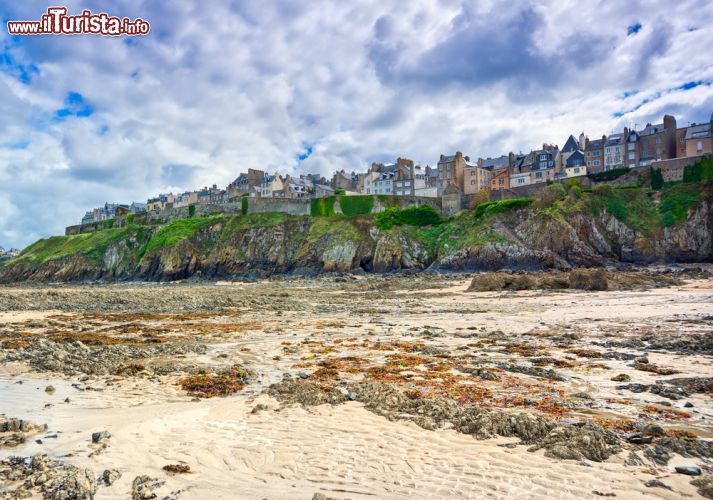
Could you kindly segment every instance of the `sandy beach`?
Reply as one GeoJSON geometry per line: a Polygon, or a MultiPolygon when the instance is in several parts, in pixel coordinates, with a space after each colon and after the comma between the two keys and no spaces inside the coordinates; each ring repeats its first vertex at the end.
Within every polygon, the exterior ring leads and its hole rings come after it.
{"type": "MultiPolygon", "coordinates": [[[[469,292],[467,276],[341,277],[210,284],[0,287],[0,414],[42,427],[25,432],[24,442],[0,448],[0,458],[41,455],[96,477],[95,498],[311,498],[317,493],[329,498],[600,498],[664,498],[699,497],[699,487],[690,481],[709,477],[713,411],[710,339],[713,332],[713,279],[689,279],[677,286],[619,291],[527,291],[469,292]],[[534,415],[543,431],[504,428],[494,416],[534,415]],[[476,408],[497,423],[486,428],[463,424],[467,408],[476,408]],[[590,437],[554,443],[552,433],[561,428],[582,432],[594,424],[590,437]],[[403,394],[408,407],[379,399],[386,389],[403,394]],[[699,467],[704,473],[698,478],[675,472],[675,466],[699,467]],[[170,473],[163,467],[187,464],[189,473],[170,473]],[[136,477],[147,476],[147,487],[137,492],[136,477]],[[93,444],[92,433],[109,432],[93,444]],[[106,485],[104,471],[117,478],[106,485]]],[[[21,482],[0,465],[0,490],[11,499],[21,482]]],[[[22,489],[36,498],[48,495],[40,483],[22,489]]]]}

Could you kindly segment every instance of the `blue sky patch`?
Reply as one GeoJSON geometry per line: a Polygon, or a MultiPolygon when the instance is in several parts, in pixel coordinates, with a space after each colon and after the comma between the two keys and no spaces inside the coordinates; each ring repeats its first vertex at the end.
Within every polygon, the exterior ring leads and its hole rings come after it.
{"type": "Polygon", "coordinates": [[[55,111],[54,118],[54,122],[62,121],[69,117],[74,116],[80,118],[85,118],[90,116],[93,114],[94,110],[93,106],[86,102],[83,96],[77,92],[72,91],[67,94],[64,102],[66,106],[55,111]]]}
{"type": "Polygon", "coordinates": [[[642,25],[638,22],[634,24],[627,27],[627,36],[631,36],[636,34],[642,29],[642,25]]]}
{"type": "Polygon", "coordinates": [[[313,152],[313,146],[309,145],[307,145],[305,149],[305,152],[298,155],[298,161],[302,162],[311,156],[313,152]]]}

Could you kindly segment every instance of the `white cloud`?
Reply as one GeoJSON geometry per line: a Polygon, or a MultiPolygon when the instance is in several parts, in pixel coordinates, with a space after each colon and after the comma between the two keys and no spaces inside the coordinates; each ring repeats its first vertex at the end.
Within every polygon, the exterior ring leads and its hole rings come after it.
{"type": "MultiPolygon", "coordinates": [[[[440,154],[458,149],[474,157],[529,150],[545,142],[563,143],[569,133],[585,132],[594,137],[625,125],[658,120],[664,112],[674,111],[681,121],[706,119],[713,110],[713,87],[703,85],[687,91],[669,90],[689,81],[713,81],[713,64],[705,48],[712,45],[713,6],[707,1],[582,3],[557,1],[512,3],[442,0],[335,2],[312,1],[152,2],[125,0],[111,3],[69,1],[70,13],[85,8],[151,21],[151,36],[134,40],[87,37],[0,38],[5,63],[0,66],[0,246],[23,246],[40,237],[61,233],[64,226],[77,222],[85,211],[106,201],[139,201],[164,189],[188,189],[215,183],[223,186],[248,167],[306,171],[361,170],[372,161],[407,156],[432,165],[440,154]],[[71,92],[79,92],[94,110],[90,117],[53,118],[71,92]],[[19,80],[30,64],[37,68],[28,85],[19,80]],[[312,155],[300,164],[296,157],[312,146],[312,155]],[[643,28],[627,37],[627,28],[638,22],[643,28]],[[614,114],[635,109],[618,119],[614,114]],[[639,92],[622,100],[624,92],[639,92]]],[[[2,8],[4,19],[36,19],[47,6],[43,2],[29,1],[2,8]]]]}

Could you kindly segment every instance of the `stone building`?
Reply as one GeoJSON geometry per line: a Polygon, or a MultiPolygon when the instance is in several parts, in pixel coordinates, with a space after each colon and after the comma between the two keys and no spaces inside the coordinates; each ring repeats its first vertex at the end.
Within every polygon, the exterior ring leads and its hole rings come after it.
{"type": "Polygon", "coordinates": [[[604,145],[604,170],[606,171],[624,167],[625,151],[624,153],[625,145],[625,133],[617,133],[607,136],[604,145]]]}
{"type": "Polygon", "coordinates": [[[461,192],[463,192],[464,184],[464,170],[467,162],[471,161],[469,157],[464,155],[459,151],[452,155],[441,155],[438,162],[437,169],[437,186],[439,194],[442,194],[447,186],[454,185],[458,187],[461,192]]]}
{"type": "Polygon", "coordinates": [[[639,131],[639,147],[640,155],[639,166],[649,166],[654,161],[671,159],[676,157],[676,121],[674,117],[670,115],[665,115],[663,119],[663,123],[654,125],[649,123],[643,130],[639,131]]]}
{"type": "Polygon", "coordinates": [[[606,142],[606,136],[603,135],[601,139],[591,140],[585,137],[584,144],[584,152],[587,168],[590,173],[596,173],[604,170],[604,145],[606,142]]]}
{"type": "Polygon", "coordinates": [[[709,123],[698,125],[694,125],[687,128],[685,139],[685,156],[690,157],[700,156],[713,153],[713,114],[709,123]]]}

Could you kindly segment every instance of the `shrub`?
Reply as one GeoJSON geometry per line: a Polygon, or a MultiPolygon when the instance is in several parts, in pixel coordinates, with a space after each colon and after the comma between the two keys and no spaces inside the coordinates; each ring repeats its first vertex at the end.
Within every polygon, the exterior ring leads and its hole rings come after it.
{"type": "Polygon", "coordinates": [[[335,195],[345,195],[345,190],[341,188],[336,188],[334,192],[335,192],[335,195]]]}
{"type": "Polygon", "coordinates": [[[547,207],[551,206],[554,202],[564,200],[567,194],[566,188],[561,184],[558,183],[549,185],[542,191],[538,197],[538,205],[543,207],[547,207]]]}
{"type": "Polygon", "coordinates": [[[661,190],[664,185],[664,180],[663,175],[660,169],[655,169],[651,168],[651,188],[654,190],[661,190]]]}
{"type": "Polygon", "coordinates": [[[244,194],[241,198],[241,213],[242,215],[246,215],[248,213],[249,203],[248,197],[244,194]]]}
{"type": "Polygon", "coordinates": [[[588,175],[588,178],[595,182],[599,182],[610,181],[614,180],[630,172],[629,168],[623,167],[625,168],[620,168],[588,175]]]}
{"type": "Polygon", "coordinates": [[[334,216],[334,208],[335,196],[328,196],[330,197],[318,198],[314,198],[310,200],[310,215],[314,217],[323,216],[334,216]]]}
{"type": "Polygon", "coordinates": [[[664,192],[659,207],[659,212],[661,213],[663,226],[668,227],[687,219],[689,210],[700,202],[702,197],[700,192],[694,187],[684,185],[674,187],[664,192]]]}
{"type": "Polygon", "coordinates": [[[692,165],[685,166],[684,168],[683,183],[698,182],[709,182],[713,181],[713,157],[707,157],[701,159],[692,165]]]}
{"type": "Polygon", "coordinates": [[[528,206],[533,203],[533,198],[515,198],[517,199],[502,200],[483,203],[477,206],[474,213],[476,219],[487,216],[489,216],[508,211],[523,208],[528,206]]]}
{"type": "Polygon", "coordinates": [[[612,186],[608,184],[604,184],[602,185],[596,186],[592,191],[595,195],[599,196],[606,197],[612,196],[613,192],[614,191],[612,186]]]}
{"type": "Polygon", "coordinates": [[[422,226],[436,225],[440,224],[443,220],[436,210],[429,205],[419,205],[417,206],[412,206],[402,210],[395,208],[390,208],[376,214],[375,221],[376,226],[382,229],[390,229],[395,226],[405,225],[421,227],[422,226]]]}
{"type": "Polygon", "coordinates": [[[188,214],[189,218],[195,217],[196,209],[195,205],[192,204],[188,206],[188,214]]]}
{"type": "Polygon", "coordinates": [[[372,195],[357,195],[353,196],[343,196],[339,198],[339,202],[342,213],[347,216],[366,215],[372,212],[374,201],[372,195]]]}

